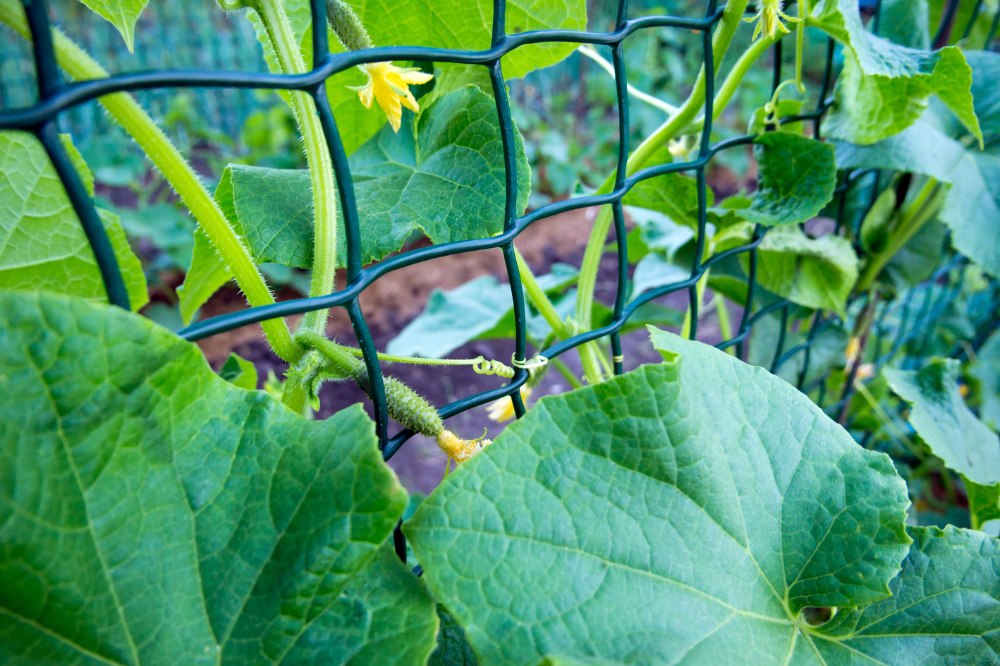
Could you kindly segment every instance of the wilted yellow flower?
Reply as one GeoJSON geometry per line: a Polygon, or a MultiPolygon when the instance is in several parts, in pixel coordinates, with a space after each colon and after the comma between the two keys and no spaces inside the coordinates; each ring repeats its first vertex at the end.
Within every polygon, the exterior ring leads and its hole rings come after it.
{"type": "MultiPolygon", "coordinates": [[[[514,418],[515,414],[513,401],[508,395],[487,405],[487,414],[490,419],[497,422],[503,422],[514,418]]],[[[520,388],[520,395],[523,402],[527,402],[533,389],[525,385],[520,388]]]]}
{"type": "Polygon", "coordinates": [[[359,66],[368,76],[367,85],[351,88],[357,91],[364,107],[371,109],[373,98],[385,113],[394,131],[399,132],[403,106],[415,112],[419,111],[419,105],[407,86],[426,83],[432,79],[433,75],[414,68],[400,68],[389,62],[375,62],[359,66]]]}
{"type": "Polygon", "coordinates": [[[482,438],[475,440],[463,440],[452,432],[445,429],[437,437],[437,442],[439,446],[448,456],[451,459],[458,463],[464,462],[472,457],[481,450],[493,442],[488,439],[482,438]]]}
{"type": "Polygon", "coordinates": [[[752,38],[754,41],[762,34],[768,38],[773,38],[779,30],[786,35],[791,31],[782,23],[781,19],[794,23],[801,21],[801,18],[790,16],[783,11],[783,0],[757,0],[758,12],[754,16],[743,20],[750,22],[757,22],[752,38]]]}

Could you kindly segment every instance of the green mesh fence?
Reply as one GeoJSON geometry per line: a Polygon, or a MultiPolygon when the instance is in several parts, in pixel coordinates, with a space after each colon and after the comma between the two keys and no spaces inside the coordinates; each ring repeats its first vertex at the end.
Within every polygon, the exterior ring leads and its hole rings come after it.
{"type": "MultiPolygon", "coordinates": [[[[22,0],[31,31],[38,95],[36,104],[0,112],[0,130],[28,130],[40,140],[60,177],[94,251],[111,303],[128,308],[126,292],[109,242],[93,204],[56,132],[57,118],[87,102],[114,92],[187,88],[301,90],[314,98],[334,165],[346,230],[347,278],[345,287],[326,296],[290,300],[203,320],[178,332],[190,341],[266,320],[328,308],[345,308],[363,351],[373,397],[373,411],[384,458],[389,459],[412,434],[405,430],[390,436],[381,368],[359,297],[368,286],[391,271],[444,256],[499,248],[503,254],[515,312],[515,358],[523,362],[527,357],[525,296],[515,260],[514,240],[531,225],[565,211],[597,206],[612,207],[617,264],[613,318],[603,327],[582,332],[537,352],[553,359],[587,342],[610,337],[615,373],[623,372],[621,328],[641,305],[669,294],[686,290],[692,311],[690,337],[698,338],[696,283],[712,266],[738,255],[746,255],[748,271],[742,315],[733,336],[716,344],[721,348],[733,347],[744,360],[754,327],[767,317],[778,317],[781,326],[768,368],[777,373],[790,363],[797,363],[797,384],[832,414],[839,414],[851,396],[857,362],[831,396],[826,374],[809,378],[815,341],[825,327],[838,323],[836,315],[818,311],[803,319],[797,315],[798,305],[772,297],[764,304],[756,282],[757,249],[768,230],[758,226],[750,243],[702,260],[706,234],[707,200],[706,170],[717,154],[753,143],[754,136],[741,136],[714,143],[711,139],[717,63],[713,62],[711,34],[723,11],[715,0],[709,1],[702,17],[655,15],[629,19],[627,0],[618,0],[614,30],[606,32],[555,30],[507,33],[505,0],[494,1],[492,40],[487,50],[396,47],[332,54],[328,50],[324,0],[312,0],[312,71],[299,75],[211,71],[203,69],[165,70],[120,74],[104,79],[73,83],[63,81],[54,55],[47,4],[44,0],[22,0]],[[347,157],[325,91],[324,81],[337,73],[360,64],[379,61],[450,62],[484,67],[490,75],[502,139],[506,176],[504,231],[500,235],[412,249],[366,267],[362,266],[358,214],[347,157]],[[618,118],[617,170],[612,192],[555,202],[522,215],[517,214],[518,185],[515,173],[515,131],[500,58],[524,45],[546,42],[586,43],[610,47],[615,70],[618,118]],[[626,177],[626,161],[630,151],[628,77],[623,49],[630,36],[656,27],[692,31],[699,35],[705,72],[704,126],[696,159],[650,167],[626,177]],[[667,173],[692,173],[698,185],[698,232],[689,278],[654,289],[628,302],[628,242],[622,198],[638,182],[667,173]],[[808,321],[804,341],[787,345],[791,329],[808,321]]],[[[960,299],[966,264],[945,248],[940,269],[928,280],[890,302],[879,304],[858,296],[848,310],[853,313],[871,307],[876,324],[872,327],[878,367],[901,356],[903,365],[912,365],[934,350],[926,348],[950,308],[962,307],[974,334],[950,354],[969,354],[996,325],[1000,312],[1000,288],[994,281],[970,303],[960,299]]],[[[510,382],[441,407],[444,419],[506,395],[512,397],[518,417],[525,411],[517,389],[528,380],[528,371],[519,367],[510,382]]],[[[811,111],[782,120],[811,123],[815,137],[822,138],[821,119],[829,106],[836,50],[833,40],[826,43],[825,71],[811,111]]],[[[877,172],[843,173],[833,204],[839,210],[835,232],[861,224],[859,214],[848,220],[845,202],[877,172]]],[[[783,79],[780,41],[774,47],[774,86],[783,79]]],[[[937,36],[951,30],[957,2],[950,2],[937,36]]],[[[987,43],[997,31],[999,11],[987,43]]],[[[976,2],[973,19],[984,3],[976,2]]]]}

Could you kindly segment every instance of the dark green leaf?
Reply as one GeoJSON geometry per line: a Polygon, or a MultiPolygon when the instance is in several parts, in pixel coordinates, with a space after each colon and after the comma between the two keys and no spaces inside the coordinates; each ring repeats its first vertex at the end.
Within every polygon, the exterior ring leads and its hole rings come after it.
{"type": "Polygon", "coordinates": [[[832,197],[836,179],[836,170],[833,146],[800,135],[784,132],[768,132],[756,138],[754,153],[759,166],[758,189],[749,208],[738,209],[737,213],[748,221],[769,226],[797,224],[815,217],[832,197]]]}
{"type": "MultiPolygon", "coordinates": [[[[799,611],[808,606],[860,606],[885,598],[910,544],[905,532],[906,490],[887,456],[864,450],[799,392],[784,382],[705,345],[654,330],[654,342],[668,360],[572,393],[542,399],[480,454],[454,472],[427,498],[405,529],[424,568],[427,585],[458,619],[483,663],[532,664],[552,653],[569,660],[601,659],[631,663],[775,663],[829,641],[832,660],[849,661],[851,650],[802,623],[799,611]]],[[[886,638],[900,653],[896,663],[909,663],[923,639],[886,638]]]]}
{"type": "Polygon", "coordinates": [[[305,421],[262,392],[237,389],[211,371],[197,347],[142,318],[111,307],[54,295],[0,294],[6,325],[0,329],[0,365],[9,394],[0,404],[0,495],[0,660],[4,663],[218,663],[299,662],[342,663],[355,652],[400,641],[399,651],[380,650],[381,663],[416,663],[432,651],[436,624],[432,602],[408,573],[387,571],[385,562],[372,562],[406,506],[406,494],[380,458],[371,421],[358,404],[324,421],[305,421]]]}

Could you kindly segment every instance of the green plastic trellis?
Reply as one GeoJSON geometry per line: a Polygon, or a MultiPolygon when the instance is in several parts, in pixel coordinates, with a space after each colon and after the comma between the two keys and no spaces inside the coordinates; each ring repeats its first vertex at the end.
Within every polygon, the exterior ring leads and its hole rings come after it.
{"type": "MultiPolygon", "coordinates": [[[[39,138],[64,185],[92,247],[111,303],[128,308],[128,297],[108,239],[93,204],[55,130],[59,114],[109,93],[177,87],[302,90],[314,98],[334,165],[345,224],[348,263],[346,287],[325,296],[295,299],[203,320],[178,332],[187,340],[196,340],[263,320],[334,307],[346,309],[364,355],[370,383],[377,431],[386,460],[413,434],[405,430],[390,438],[381,370],[374,343],[358,300],[363,290],[385,274],[410,265],[453,254],[499,248],[503,253],[514,306],[516,359],[526,356],[525,298],[514,255],[514,239],[531,224],[569,210],[605,205],[612,206],[618,263],[616,295],[611,322],[601,328],[582,332],[539,352],[552,359],[588,341],[610,336],[615,373],[622,373],[620,329],[640,305],[675,291],[688,290],[691,306],[691,337],[697,337],[696,283],[709,267],[736,254],[748,254],[748,289],[737,334],[717,345],[721,348],[733,346],[742,359],[753,323],[780,311],[782,326],[771,369],[775,371],[795,355],[803,354],[798,387],[818,390],[822,403],[825,384],[821,379],[806,387],[812,339],[837,317],[817,311],[805,342],[785,350],[785,330],[791,304],[782,300],[754,312],[756,250],[767,230],[758,226],[750,243],[702,260],[707,212],[706,169],[714,154],[753,142],[749,135],[711,144],[715,70],[711,41],[712,30],[723,14],[716,0],[709,0],[702,19],[660,15],[628,19],[628,0],[618,0],[615,28],[609,32],[554,30],[508,33],[505,25],[506,1],[494,0],[491,48],[483,50],[458,50],[418,47],[393,47],[334,54],[328,51],[325,0],[312,0],[313,70],[301,75],[186,70],[166,70],[116,75],[103,79],[72,83],[62,81],[52,45],[49,15],[46,0],[22,0],[31,33],[39,96],[35,105],[0,112],[0,130],[25,130],[39,138]],[[448,62],[482,66],[489,70],[501,133],[506,173],[504,232],[497,236],[443,244],[403,252],[366,268],[362,266],[358,214],[347,157],[325,93],[325,80],[355,65],[379,61],[448,62]],[[615,71],[619,129],[617,171],[612,192],[553,203],[519,217],[516,213],[517,189],[514,130],[500,58],[522,46],[544,42],[570,42],[610,46],[615,71]],[[623,45],[629,36],[641,30],[666,27],[700,32],[705,72],[704,126],[696,160],[653,166],[626,178],[625,164],[629,153],[629,106],[623,45]],[[698,233],[690,278],[647,292],[626,304],[628,244],[621,199],[638,181],[674,172],[693,172],[698,185],[698,233]]],[[[892,308],[884,307],[874,330],[881,365],[928,326],[957,293],[957,286],[931,302],[929,288],[916,315],[911,311],[917,288],[903,298],[901,323],[890,331],[881,325],[892,308]]],[[[509,384],[443,406],[439,412],[444,419],[503,396],[511,396],[518,417],[525,411],[517,390],[528,378],[528,371],[519,367],[509,384]]],[[[828,107],[836,48],[829,39],[820,93],[812,111],[784,121],[812,121],[815,137],[821,137],[821,118],[828,107]]],[[[998,316],[1000,293],[994,283],[985,319],[987,331],[998,316]]],[[[942,285],[962,269],[961,262],[951,261],[930,282],[942,285]]],[[[849,173],[836,192],[842,199],[868,172],[849,173]]],[[[773,88],[781,81],[781,41],[775,43],[773,88]]],[[[938,31],[950,30],[957,2],[952,1],[938,31]]],[[[831,412],[849,398],[850,378],[844,392],[830,408],[831,412]]],[[[976,3],[972,21],[983,4],[976,3]]],[[[991,33],[997,30],[999,11],[991,33]]]]}

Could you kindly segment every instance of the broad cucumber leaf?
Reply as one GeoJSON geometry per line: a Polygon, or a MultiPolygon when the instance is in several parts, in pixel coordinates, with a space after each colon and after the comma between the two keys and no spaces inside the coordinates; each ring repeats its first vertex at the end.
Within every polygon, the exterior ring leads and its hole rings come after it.
{"type": "Polygon", "coordinates": [[[432,651],[436,626],[433,602],[409,573],[391,568],[379,552],[406,506],[406,494],[379,456],[372,424],[358,404],[322,422],[302,420],[265,393],[236,388],[212,372],[198,348],[145,319],[110,307],[55,295],[0,293],[6,325],[0,329],[0,362],[8,395],[0,404],[0,608],[0,662],[15,664],[60,663],[212,663],[305,662],[340,663],[380,642],[382,663],[414,663],[432,651]]]}
{"type": "MultiPolygon", "coordinates": [[[[414,234],[423,233],[436,243],[490,236],[502,230],[505,200],[505,172],[501,141],[493,98],[474,87],[465,87],[441,98],[418,115],[415,128],[405,122],[398,136],[388,126],[350,158],[360,219],[363,262],[368,264],[400,249],[414,234]]],[[[255,260],[302,268],[311,267],[313,252],[313,223],[311,187],[308,171],[230,165],[225,171],[214,196],[248,246],[255,260]]],[[[184,318],[188,322],[198,308],[232,276],[203,233],[196,235],[191,271],[180,294],[184,318]]],[[[522,141],[517,133],[518,213],[527,206],[530,178],[522,141]]],[[[342,213],[339,209],[338,266],[346,266],[346,245],[342,213]]]]}
{"type": "Polygon", "coordinates": [[[1000,437],[977,418],[965,404],[958,387],[959,362],[952,359],[934,359],[918,370],[910,371],[888,368],[883,371],[893,391],[913,406],[908,419],[910,424],[936,455],[950,468],[976,483],[983,485],[1000,484],[1000,437]]]}
{"type": "Polygon", "coordinates": [[[835,105],[823,124],[827,135],[860,144],[870,144],[893,135],[909,126],[923,114],[932,95],[936,95],[983,145],[983,137],[974,110],[971,90],[972,72],[959,48],[953,46],[930,52],[901,46],[867,31],[862,23],[856,0],[825,0],[813,13],[822,23],[822,28],[845,46],[844,67],[835,89],[835,105]]]}
{"type": "Polygon", "coordinates": [[[835,311],[843,317],[845,313],[846,301],[858,277],[858,258],[849,241],[837,236],[827,235],[816,238],[809,237],[795,226],[772,229],[765,237],[758,248],[757,280],[764,288],[797,304],[814,309],[825,309],[835,311]]]}
{"type": "MultiPolygon", "coordinates": [[[[952,643],[984,663],[995,653],[981,637],[996,628],[998,578],[980,552],[997,548],[971,535],[975,550],[957,538],[940,539],[941,545],[960,552],[976,576],[947,578],[948,566],[930,576],[917,564],[903,572],[899,597],[919,602],[923,587],[955,591],[938,605],[934,598],[897,618],[895,633],[857,625],[834,634],[805,623],[799,613],[806,607],[862,608],[885,600],[910,547],[906,529],[906,489],[887,456],[863,449],[806,397],[778,378],[704,345],[654,330],[652,339],[667,360],[592,387],[541,400],[485,450],[453,473],[427,498],[405,527],[433,595],[455,615],[483,664],[531,664],[550,654],[584,663],[600,659],[629,663],[821,663],[848,663],[861,651],[895,652],[885,663],[908,664],[952,643]],[[951,628],[969,636],[935,637],[951,628]]],[[[958,557],[941,565],[959,565],[958,557]]]]}
{"type": "MultiPolygon", "coordinates": [[[[0,290],[47,290],[94,300],[107,300],[106,291],[90,245],[59,178],[43,148],[32,135],[21,132],[0,132],[0,290]]],[[[140,261],[132,251],[117,216],[105,210],[98,209],[119,265],[132,308],[138,310],[148,302],[147,286],[140,261]]],[[[93,177],[83,160],[66,136],[63,142],[88,191],[93,195],[93,177]]]]}
{"type": "Polygon", "coordinates": [[[118,30],[125,42],[130,53],[134,50],[134,29],[137,21],[148,3],[148,0],[80,0],[83,4],[108,21],[118,30]]]}
{"type": "Polygon", "coordinates": [[[798,224],[815,217],[832,198],[836,179],[835,159],[833,146],[810,138],[787,132],[769,132],[756,137],[754,152],[759,168],[758,189],[749,207],[735,210],[737,215],[750,222],[771,226],[798,224]]]}

